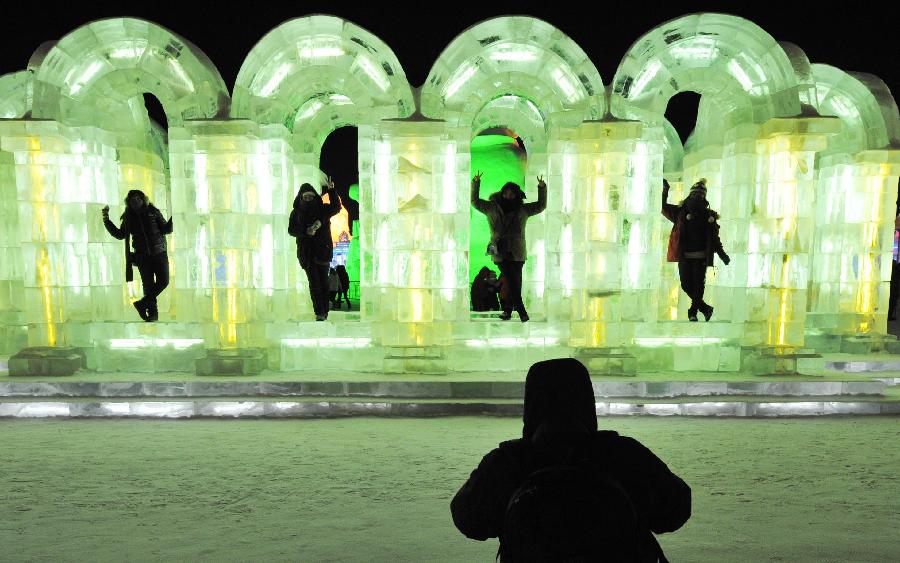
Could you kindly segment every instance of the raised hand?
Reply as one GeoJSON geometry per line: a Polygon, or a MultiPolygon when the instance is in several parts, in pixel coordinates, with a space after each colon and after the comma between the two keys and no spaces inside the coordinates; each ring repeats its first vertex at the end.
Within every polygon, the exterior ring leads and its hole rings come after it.
{"type": "Polygon", "coordinates": [[[476,171],[475,177],[474,175],[472,179],[472,184],[476,186],[480,186],[481,177],[483,176],[483,172],[479,171],[476,171]]]}
{"type": "Polygon", "coordinates": [[[546,184],[544,181],[542,176],[540,175],[538,176],[537,177],[538,183],[538,187],[541,188],[546,188],[546,184]]]}
{"type": "Polygon", "coordinates": [[[335,183],[332,177],[331,176],[327,176],[326,183],[325,188],[326,186],[326,191],[329,191],[334,189],[335,187],[335,183]]]}
{"type": "Polygon", "coordinates": [[[105,219],[109,219],[109,208],[108,204],[101,209],[102,217],[105,219]]]}

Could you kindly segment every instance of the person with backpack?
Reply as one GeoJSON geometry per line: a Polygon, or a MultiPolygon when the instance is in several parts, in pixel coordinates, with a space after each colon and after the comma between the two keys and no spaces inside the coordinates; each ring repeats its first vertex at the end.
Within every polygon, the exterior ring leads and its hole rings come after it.
{"type": "Polygon", "coordinates": [[[468,538],[482,541],[499,537],[499,557],[502,562],[579,560],[642,561],[667,561],[654,535],[678,530],[691,516],[691,488],[640,442],[612,431],[598,431],[594,393],[587,369],[578,360],[567,358],[538,362],[531,367],[526,378],[522,438],[503,442],[485,456],[450,503],[454,525],[468,538]]]}
{"type": "Polygon", "coordinates": [[[726,266],[731,262],[724,250],[719,236],[718,213],[709,208],[709,203],[706,199],[706,178],[702,178],[690,188],[689,196],[678,205],[668,204],[669,183],[663,179],[662,213],[673,225],[668,244],[667,262],[677,262],[681,286],[692,302],[688,310],[688,320],[696,323],[698,311],[703,314],[708,323],[715,308],[704,301],[706,267],[713,267],[714,254],[718,256],[726,266]]]}
{"type": "Polygon", "coordinates": [[[109,206],[104,206],[101,211],[103,223],[109,234],[119,240],[125,240],[126,273],[126,282],[133,281],[132,265],[136,265],[140,273],[144,296],[132,304],[143,321],[150,322],[158,321],[158,311],[157,298],[169,284],[169,267],[165,235],[173,233],[173,225],[171,217],[166,221],[159,209],[152,204],[146,194],[140,190],[129,190],[125,199],[126,207],[118,227],[109,219],[109,206]],[[132,245],[129,249],[129,239],[132,245]]]}

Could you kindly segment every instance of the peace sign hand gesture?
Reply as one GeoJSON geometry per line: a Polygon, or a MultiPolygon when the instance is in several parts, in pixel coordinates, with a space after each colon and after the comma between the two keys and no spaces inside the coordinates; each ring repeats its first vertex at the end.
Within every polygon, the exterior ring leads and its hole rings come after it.
{"type": "Polygon", "coordinates": [[[475,175],[472,179],[472,184],[475,186],[480,186],[480,183],[483,172],[477,170],[475,175]]]}
{"type": "Polygon", "coordinates": [[[546,188],[546,184],[543,179],[542,175],[538,175],[540,176],[537,176],[538,184],[538,188],[546,188]]]}

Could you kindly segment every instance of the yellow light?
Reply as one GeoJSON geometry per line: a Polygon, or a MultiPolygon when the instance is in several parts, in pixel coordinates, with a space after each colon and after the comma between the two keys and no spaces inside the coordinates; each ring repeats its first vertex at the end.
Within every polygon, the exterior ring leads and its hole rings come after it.
{"type": "Polygon", "coordinates": [[[669,310],[669,314],[670,320],[675,321],[678,319],[678,309],[677,307],[679,295],[679,287],[676,283],[672,288],[669,293],[669,301],[670,305],[669,310]]]}
{"type": "Polygon", "coordinates": [[[597,176],[594,181],[592,211],[595,212],[601,212],[606,211],[607,198],[605,178],[597,176]]]}
{"type": "Polygon", "coordinates": [[[411,293],[412,297],[412,307],[413,311],[412,318],[413,322],[421,322],[424,318],[423,290],[419,289],[423,286],[423,274],[424,266],[420,251],[414,251],[411,255],[409,260],[410,278],[410,284],[413,289],[411,293]]]}
{"type": "Polygon", "coordinates": [[[235,346],[237,341],[236,324],[238,319],[237,302],[237,250],[233,249],[228,249],[225,254],[226,258],[227,292],[228,316],[226,340],[227,345],[231,346],[235,346]]]}
{"type": "Polygon", "coordinates": [[[47,346],[56,346],[57,340],[55,325],[53,321],[53,310],[52,297],[50,285],[50,264],[49,255],[47,249],[42,246],[39,252],[38,265],[38,277],[37,281],[42,293],[45,318],[47,325],[47,346]]]}
{"type": "MultiPolygon", "coordinates": [[[[41,243],[38,253],[36,268],[37,272],[37,284],[41,291],[45,320],[47,327],[47,346],[57,346],[57,335],[54,321],[51,282],[51,267],[48,250],[45,245],[41,243]]],[[[31,180],[31,185],[36,188],[33,192],[35,201],[33,201],[34,218],[38,242],[43,243],[47,241],[47,227],[48,217],[53,211],[46,201],[47,187],[44,175],[40,166],[32,165],[29,169],[31,180]]],[[[43,162],[43,156],[40,152],[40,139],[31,136],[28,140],[29,149],[35,152],[34,165],[43,162]]]]}
{"type": "Polygon", "coordinates": [[[603,307],[603,299],[594,297],[590,299],[589,311],[590,310],[590,335],[589,345],[593,347],[600,347],[606,343],[606,323],[602,321],[603,307]]]}
{"type": "Polygon", "coordinates": [[[789,255],[785,254],[783,258],[783,263],[781,280],[780,303],[778,337],[777,341],[779,345],[785,345],[785,340],[787,317],[788,313],[787,309],[788,301],[788,279],[790,259],[789,255]]]}

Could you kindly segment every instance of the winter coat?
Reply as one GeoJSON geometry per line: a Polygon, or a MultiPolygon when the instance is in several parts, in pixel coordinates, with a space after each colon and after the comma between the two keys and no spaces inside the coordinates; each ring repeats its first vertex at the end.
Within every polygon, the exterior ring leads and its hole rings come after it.
{"type": "Polygon", "coordinates": [[[705,255],[706,266],[713,266],[713,256],[717,254],[724,260],[725,254],[719,235],[718,215],[714,210],[707,208],[688,209],[687,200],[680,205],[676,205],[667,203],[667,192],[663,192],[662,213],[673,225],[668,244],[667,257],[667,262],[677,262],[684,258],[684,253],[690,251],[703,251],[705,255]]]}
{"type": "Polygon", "coordinates": [[[296,237],[297,247],[297,257],[301,267],[305,269],[315,264],[324,265],[331,263],[333,255],[333,244],[330,227],[330,218],[338,213],[341,208],[340,198],[336,190],[329,191],[329,204],[324,204],[320,195],[310,188],[300,190],[295,199],[289,221],[288,231],[290,235],[296,237]],[[302,196],[306,191],[311,191],[317,197],[308,205],[303,205],[302,196]],[[314,235],[308,235],[307,230],[316,220],[320,221],[321,225],[314,235]]]}
{"type": "Polygon", "coordinates": [[[340,282],[342,292],[345,292],[349,290],[349,275],[345,267],[339,265],[336,269],[340,282]]]}
{"type": "Polygon", "coordinates": [[[104,225],[109,234],[119,240],[125,239],[126,269],[126,281],[133,281],[132,265],[134,257],[128,247],[128,242],[130,238],[134,254],[152,256],[167,252],[165,235],[173,233],[172,217],[167,222],[160,211],[150,203],[136,211],[128,208],[121,217],[120,227],[116,227],[109,218],[104,218],[104,225]]]}
{"type": "Polygon", "coordinates": [[[328,290],[331,292],[340,292],[343,290],[341,286],[340,278],[336,271],[330,271],[328,278],[328,290]]]}
{"type": "Polygon", "coordinates": [[[470,295],[472,311],[489,311],[500,310],[497,294],[499,289],[499,280],[489,278],[490,270],[486,267],[482,267],[472,284],[470,295]]]}
{"type": "Polygon", "coordinates": [[[523,438],[504,442],[487,454],[452,500],[451,510],[455,526],[469,538],[479,540],[501,536],[509,499],[532,472],[543,467],[560,465],[560,451],[575,452],[589,459],[602,475],[620,484],[633,503],[640,529],[641,551],[647,561],[665,560],[653,534],[677,530],[689,519],[691,512],[691,489],[657,457],[635,439],[619,435],[613,431],[598,431],[593,390],[586,368],[575,359],[559,359],[536,363],[528,372],[525,392],[523,438]],[[553,434],[551,446],[543,445],[536,435],[557,420],[564,420],[582,430],[582,434],[568,432],[553,434]]]}
{"type": "Polygon", "coordinates": [[[527,257],[525,229],[528,218],[545,210],[547,203],[547,191],[546,186],[538,188],[538,202],[523,203],[510,212],[505,212],[500,204],[501,192],[494,192],[487,201],[480,198],[480,186],[473,183],[471,190],[471,203],[477,210],[486,215],[491,233],[491,241],[497,245],[499,256],[493,256],[493,262],[498,263],[505,260],[525,262],[527,257]]]}

